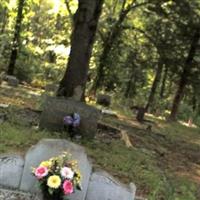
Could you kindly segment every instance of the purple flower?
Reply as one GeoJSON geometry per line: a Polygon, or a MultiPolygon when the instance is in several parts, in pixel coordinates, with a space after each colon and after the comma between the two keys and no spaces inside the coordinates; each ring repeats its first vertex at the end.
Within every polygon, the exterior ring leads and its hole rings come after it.
{"type": "Polygon", "coordinates": [[[67,125],[72,125],[73,123],[73,118],[70,116],[65,116],[63,120],[64,124],[67,125]]]}
{"type": "Polygon", "coordinates": [[[67,126],[72,125],[74,127],[78,127],[80,124],[80,115],[76,113],[75,112],[72,116],[68,115],[70,116],[65,116],[63,119],[64,125],[69,125],[67,126]]]}

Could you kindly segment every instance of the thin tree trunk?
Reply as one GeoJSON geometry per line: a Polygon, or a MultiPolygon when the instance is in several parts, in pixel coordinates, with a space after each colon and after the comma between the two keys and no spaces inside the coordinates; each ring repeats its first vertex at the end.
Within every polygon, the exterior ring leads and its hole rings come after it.
{"type": "Polygon", "coordinates": [[[124,94],[125,98],[129,98],[131,95],[130,96],[131,90],[132,90],[135,95],[135,84],[136,80],[135,82],[135,76],[134,72],[133,72],[127,84],[127,87],[124,94]]]}
{"type": "Polygon", "coordinates": [[[184,90],[188,82],[188,78],[190,75],[191,69],[191,65],[193,61],[194,57],[196,53],[197,47],[198,49],[198,44],[200,36],[200,28],[198,28],[195,32],[195,33],[192,40],[190,48],[187,59],[186,60],[184,68],[182,73],[180,79],[178,86],[177,92],[176,92],[171,111],[169,119],[171,121],[175,121],[176,119],[177,114],[180,103],[184,94],[184,90]]]}
{"type": "Polygon", "coordinates": [[[163,99],[164,97],[166,85],[166,82],[168,74],[168,68],[169,70],[168,66],[165,66],[164,75],[163,76],[161,88],[160,93],[160,98],[163,99]]]}
{"type": "Polygon", "coordinates": [[[12,49],[11,53],[10,60],[8,67],[8,71],[6,72],[10,75],[13,75],[14,73],[15,65],[16,61],[19,48],[20,42],[20,37],[21,27],[23,16],[23,11],[25,0],[19,0],[18,3],[18,10],[16,22],[14,34],[12,45],[12,49]]]}
{"type": "Polygon", "coordinates": [[[193,112],[195,112],[197,107],[197,100],[195,90],[192,98],[192,106],[193,112]]]}
{"type": "Polygon", "coordinates": [[[60,96],[71,97],[77,94],[77,92],[83,94],[78,94],[83,98],[87,80],[87,76],[89,67],[89,63],[91,55],[96,31],[103,3],[103,0],[79,0],[79,4],[78,9],[75,15],[74,29],[72,34],[71,43],[71,50],[69,60],[65,74],[63,78],[60,83],[59,90],[58,88],[57,95],[60,96]]]}
{"type": "Polygon", "coordinates": [[[3,16],[1,28],[0,33],[3,34],[4,33],[8,18],[8,8],[6,7],[3,12],[3,16]]]}
{"type": "Polygon", "coordinates": [[[136,91],[135,90],[136,78],[135,65],[132,69],[131,75],[129,81],[128,81],[126,89],[124,94],[125,98],[126,98],[130,97],[131,89],[135,95],[136,91]]]}
{"type": "Polygon", "coordinates": [[[158,85],[160,81],[163,67],[162,58],[160,58],[157,68],[156,73],[151,89],[151,91],[149,96],[148,101],[145,107],[144,108],[142,107],[139,108],[138,111],[136,118],[139,122],[143,122],[144,120],[145,113],[148,112],[149,108],[153,105],[156,92],[158,85]]]}
{"type": "Polygon", "coordinates": [[[99,61],[99,65],[97,69],[97,73],[96,78],[94,81],[91,91],[95,94],[97,90],[100,86],[104,80],[105,76],[105,64],[109,55],[110,52],[117,38],[122,30],[122,25],[130,11],[137,8],[138,7],[148,4],[150,2],[146,2],[139,4],[133,5],[133,2],[128,5],[126,9],[125,7],[126,1],[124,0],[122,6],[118,20],[115,24],[112,30],[108,32],[108,35],[104,38],[106,38],[104,43],[103,46],[103,50],[101,55],[100,56],[99,61]]]}
{"type": "MultiPolygon", "coordinates": [[[[9,18],[8,13],[8,9],[9,8],[5,7],[3,16],[2,23],[0,31],[1,36],[3,33],[4,35],[5,29],[6,31],[6,27],[8,20],[8,16],[9,18]]],[[[0,50],[0,58],[4,56],[3,55],[5,50],[5,42],[3,41],[1,41],[2,45],[1,43],[0,50]]]]}
{"type": "Polygon", "coordinates": [[[162,58],[160,58],[160,60],[158,64],[157,71],[156,69],[156,74],[152,85],[150,94],[148,100],[148,101],[145,107],[145,111],[148,112],[149,107],[153,105],[156,92],[157,89],[160,81],[163,67],[162,58]]]}
{"type": "Polygon", "coordinates": [[[74,22],[73,16],[72,9],[71,11],[69,0],[65,0],[66,7],[68,11],[71,22],[72,27],[74,22]]]}

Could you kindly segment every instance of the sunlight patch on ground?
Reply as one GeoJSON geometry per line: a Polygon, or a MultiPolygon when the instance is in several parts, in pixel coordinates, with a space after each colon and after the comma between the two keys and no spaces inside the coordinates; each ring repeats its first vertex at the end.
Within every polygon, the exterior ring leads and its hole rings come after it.
{"type": "Polygon", "coordinates": [[[195,124],[187,122],[181,121],[177,121],[182,125],[188,127],[194,128],[198,128],[195,124]]]}

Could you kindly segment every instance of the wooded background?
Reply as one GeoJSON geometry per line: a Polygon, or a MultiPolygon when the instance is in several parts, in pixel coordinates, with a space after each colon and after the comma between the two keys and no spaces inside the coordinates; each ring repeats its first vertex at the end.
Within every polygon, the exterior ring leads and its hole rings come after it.
{"type": "Polygon", "coordinates": [[[200,44],[199,40],[200,34],[200,0],[194,0],[88,0],[1,0],[0,5],[0,69],[10,75],[14,75],[22,82],[27,82],[33,86],[43,88],[48,83],[59,83],[57,95],[71,97],[79,86],[82,93],[81,100],[102,92],[109,94],[120,104],[139,111],[137,118],[142,121],[144,113],[148,112],[174,120],[178,119],[187,120],[191,119],[200,126],[200,44]]]}

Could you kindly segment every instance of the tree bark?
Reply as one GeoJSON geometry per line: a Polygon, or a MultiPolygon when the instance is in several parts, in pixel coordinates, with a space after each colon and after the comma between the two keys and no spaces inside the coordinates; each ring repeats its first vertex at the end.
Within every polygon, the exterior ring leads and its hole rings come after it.
{"type": "Polygon", "coordinates": [[[126,89],[124,94],[125,98],[130,98],[128,97],[132,96],[136,94],[136,80],[137,82],[136,77],[136,70],[137,66],[134,64],[132,58],[133,60],[133,56],[129,56],[131,57],[127,59],[127,63],[132,62],[132,69],[129,81],[127,82],[126,89]],[[132,95],[131,93],[132,90],[132,95]]]}
{"type": "Polygon", "coordinates": [[[163,99],[164,97],[166,85],[166,82],[168,74],[168,68],[169,70],[168,66],[165,66],[164,75],[163,76],[162,83],[160,91],[160,98],[163,99]]]}
{"type": "Polygon", "coordinates": [[[160,60],[158,64],[157,71],[156,69],[156,74],[152,85],[150,94],[148,100],[148,101],[145,107],[145,111],[148,112],[149,107],[153,105],[156,92],[158,85],[160,81],[162,72],[163,66],[162,58],[160,58],[160,60]]]}
{"type": "Polygon", "coordinates": [[[130,98],[128,97],[132,96],[136,94],[135,84],[136,84],[135,72],[133,71],[131,76],[127,84],[127,86],[124,94],[125,98],[130,98]],[[133,95],[130,94],[131,92],[132,89],[132,93],[133,95]]]}
{"type": "Polygon", "coordinates": [[[195,55],[198,47],[198,44],[200,36],[200,28],[197,28],[192,39],[191,45],[190,48],[187,59],[186,60],[183,71],[181,75],[180,80],[179,82],[177,91],[174,98],[172,107],[171,112],[169,118],[170,121],[175,121],[178,111],[179,106],[181,101],[184,94],[184,90],[188,82],[188,78],[190,75],[191,69],[191,65],[193,61],[195,55]]]}
{"type": "Polygon", "coordinates": [[[158,85],[160,81],[162,72],[163,66],[162,58],[159,59],[161,60],[159,60],[157,68],[156,73],[151,89],[149,96],[148,101],[145,107],[144,108],[142,107],[139,108],[137,114],[136,118],[139,122],[143,122],[144,120],[145,113],[148,112],[149,108],[153,105],[156,92],[158,85]]]}
{"type": "Polygon", "coordinates": [[[12,45],[12,49],[9,63],[8,67],[7,74],[12,75],[14,74],[15,65],[16,61],[19,48],[20,42],[20,37],[21,27],[23,16],[23,11],[25,0],[19,0],[18,3],[18,9],[16,23],[15,27],[13,40],[12,45]]]}
{"type": "Polygon", "coordinates": [[[58,88],[57,95],[60,96],[71,97],[75,95],[79,90],[81,96],[84,97],[85,88],[87,80],[87,76],[89,67],[89,63],[91,55],[96,31],[103,4],[103,0],[79,0],[79,6],[74,18],[74,28],[71,39],[71,50],[69,59],[66,71],[63,78],[60,83],[59,90],[58,88]]]}
{"type": "Polygon", "coordinates": [[[3,34],[5,30],[6,25],[8,20],[8,9],[9,8],[5,7],[3,13],[2,25],[1,26],[0,33],[3,34]]]}

